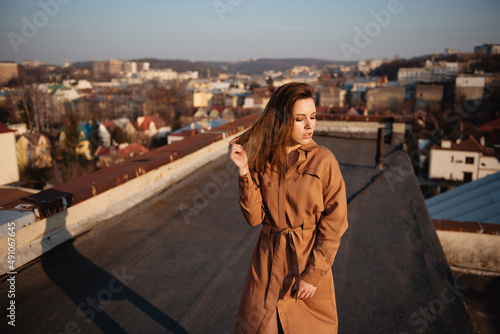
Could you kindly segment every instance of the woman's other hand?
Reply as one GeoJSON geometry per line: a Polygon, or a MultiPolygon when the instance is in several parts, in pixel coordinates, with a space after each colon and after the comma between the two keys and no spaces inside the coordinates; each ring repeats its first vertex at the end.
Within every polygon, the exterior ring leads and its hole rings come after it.
{"type": "Polygon", "coordinates": [[[248,164],[248,157],[242,145],[236,143],[237,137],[230,142],[229,147],[229,158],[239,169],[239,175],[242,176],[246,175],[249,171],[248,164]]]}
{"type": "Polygon", "coordinates": [[[294,299],[296,294],[299,299],[305,299],[312,298],[317,288],[301,279],[299,282],[299,287],[297,290],[295,284],[292,290],[292,291],[296,289],[295,293],[291,294],[294,299]]]}

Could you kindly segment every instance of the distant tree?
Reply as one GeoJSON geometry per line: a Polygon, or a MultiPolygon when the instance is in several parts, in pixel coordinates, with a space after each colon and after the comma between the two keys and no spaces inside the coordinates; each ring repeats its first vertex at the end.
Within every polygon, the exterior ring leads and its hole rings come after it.
{"type": "Polygon", "coordinates": [[[66,147],[68,151],[70,151],[74,152],[79,142],[79,138],[78,127],[81,120],[78,116],[74,114],[70,114],[70,115],[67,120],[66,130],[66,147]]]}
{"type": "Polygon", "coordinates": [[[479,60],[479,61],[474,63],[474,66],[473,66],[475,70],[479,70],[490,73],[499,73],[500,71],[500,55],[496,54],[497,55],[482,55],[479,60]]]}
{"type": "Polygon", "coordinates": [[[26,124],[28,130],[31,131],[33,130],[33,121],[34,117],[33,106],[32,102],[29,96],[26,91],[25,91],[22,98],[17,104],[18,111],[22,122],[26,124]]]}
{"type": "Polygon", "coordinates": [[[9,121],[10,117],[10,115],[9,108],[4,105],[0,105],[0,123],[6,123],[9,121]]]}
{"type": "Polygon", "coordinates": [[[16,112],[18,109],[10,96],[8,96],[4,102],[0,104],[0,123],[16,123],[20,122],[19,118],[17,117],[16,112]]]}
{"type": "Polygon", "coordinates": [[[101,139],[99,135],[99,127],[97,117],[97,116],[94,112],[92,120],[92,129],[89,137],[91,153],[92,155],[93,156],[97,148],[102,144],[101,139]]]}
{"type": "Polygon", "coordinates": [[[383,64],[379,67],[375,69],[370,72],[370,76],[387,76],[389,81],[393,81],[397,80],[397,76],[399,68],[408,67],[422,67],[424,63],[420,60],[413,60],[399,59],[389,63],[383,64]]]}

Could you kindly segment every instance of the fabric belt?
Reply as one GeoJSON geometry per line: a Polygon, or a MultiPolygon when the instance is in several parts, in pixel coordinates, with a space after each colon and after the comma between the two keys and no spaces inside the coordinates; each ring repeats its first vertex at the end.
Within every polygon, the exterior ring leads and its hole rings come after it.
{"type": "MultiPolygon", "coordinates": [[[[298,290],[300,282],[300,271],[295,242],[295,238],[299,232],[316,229],[316,225],[314,225],[310,228],[304,229],[303,225],[295,228],[280,228],[272,226],[267,223],[263,223],[262,233],[269,237],[273,234],[281,234],[277,239],[277,245],[276,249],[281,252],[281,248],[280,246],[283,241],[287,241],[285,247],[290,246],[292,257],[292,272],[295,278],[296,288],[298,290]]],[[[269,291],[273,282],[270,282],[268,288],[265,304],[266,309],[273,308],[276,306],[277,300],[279,297],[274,300],[270,300],[274,294],[269,291]]],[[[272,281],[274,276],[273,275],[274,262],[277,261],[277,257],[281,257],[281,253],[277,254],[274,252],[273,264],[271,267],[270,280],[272,281]]],[[[284,277],[280,277],[283,275],[278,275],[276,279],[280,285],[279,287],[275,287],[281,289],[281,285],[283,282],[284,277]]],[[[298,295],[296,291],[295,298],[297,302],[298,295]]],[[[286,261],[286,248],[285,251],[285,257],[284,261],[286,261]]]]}

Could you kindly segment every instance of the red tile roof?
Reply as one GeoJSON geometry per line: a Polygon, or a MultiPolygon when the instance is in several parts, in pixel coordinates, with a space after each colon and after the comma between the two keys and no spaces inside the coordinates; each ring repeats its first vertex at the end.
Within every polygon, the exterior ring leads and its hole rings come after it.
{"type": "Polygon", "coordinates": [[[153,122],[155,125],[157,129],[158,129],[167,125],[165,121],[161,118],[159,116],[153,115],[149,115],[144,117],[144,120],[139,127],[137,124],[136,128],[141,131],[145,131],[149,130],[150,123],[153,122]]]}
{"type": "Polygon", "coordinates": [[[131,158],[137,155],[140,155],[147,152],[149,150],[142,145],[138,143],[134,143],[126,146],[125,148],[117,150],[116,154],[116,158],[127,159],[131,158]]]}
{"type": "Polygon", "coordinates": [[[494,120],[484,124],[479,127],[479,131],[486,132],[493,132],[493,129],[496,128],[500,128],[500,118],[495,120],[494,120]]]}
{"type": "Polygon", "coordinates": [[[170,135],[173,136],[188,137],[194,135],[199,132],[197,129],[186,129],[188,130],[183,130],[179,132],[173,133],[170,135]]]}
{"type": "Polygon", "coordinates": [[[99,146],[94,153],[95,156],[99,156],[97,155],[104,156],[110,156],[111,154],[111,149],[112,148],[108,147],[99,146]]]}
{"type": "Polygon", "coordinates": [[[342,114],[346,114],[349,110],[349,107],[333,107],[331,108],[330,109],[330,113],[342,114]]]}
{"type": "Polygon", "coordinates": [[[115,127],[115,125],[113,121],[109,120],[105,121],[102,122],[102,123],[105,128],[109,130],[110,129],[115,127]]]}
{"type": "Polygon", "coordinates": [[[493,154],[478,142],[473,136],[469,136],[469,138],[465,140],[462,140],[457,143],[456,141],[451,141],[451,147],[449,148],[444,148],[438,145],[434,145],[431,149],[444,150],[462,151],[475,152],[480,152],[487,156],[492,156],[493,154]]]}
{"type": "Polygon", "coordinates": [[[223,106],[214,106],[210,108],[210,111],[214,109],[215,109],[220,112],[221,112],[227,107],[223,106]]]}
{"type": "Polygon", "coordinates": [[[325,106],[316,106],[316,112],[319,113],[328,113],[329,111],[329,107],[325,106]]]}
{"type": "MultiPolygon", "coordinates": [[[[116,149],[116,158],[123,159],[128,159],[135,156],[148,152],[148,149],[142,145],[137,143],[133,143],[128,145],[121,149],[116,149]]],[[[94,154],[96,156],[111,156],[112,148],[110,147],[105,147],[99,146],[96,150],[94,154]]]]}
{"type": "Polygon", "coordinates": [[[4,133],[15,132],[15,130],[10,129],[6,127],[2,124],[0,122],[0,133],[4,133]]]}

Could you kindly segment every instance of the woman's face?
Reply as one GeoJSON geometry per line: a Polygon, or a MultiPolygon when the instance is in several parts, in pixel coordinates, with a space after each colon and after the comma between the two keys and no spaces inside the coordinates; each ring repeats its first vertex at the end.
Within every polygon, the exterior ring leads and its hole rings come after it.
{"type": "Polygon", "coordinates": [[[303,145],[307,144],[311,141],[314,129],[316,122],[316,109],[314,99],[309,98],[296,101],[293,106],[293,112],[294,122],[293,131],[291,137],[291,150],[295,149],[303,145]]]}

